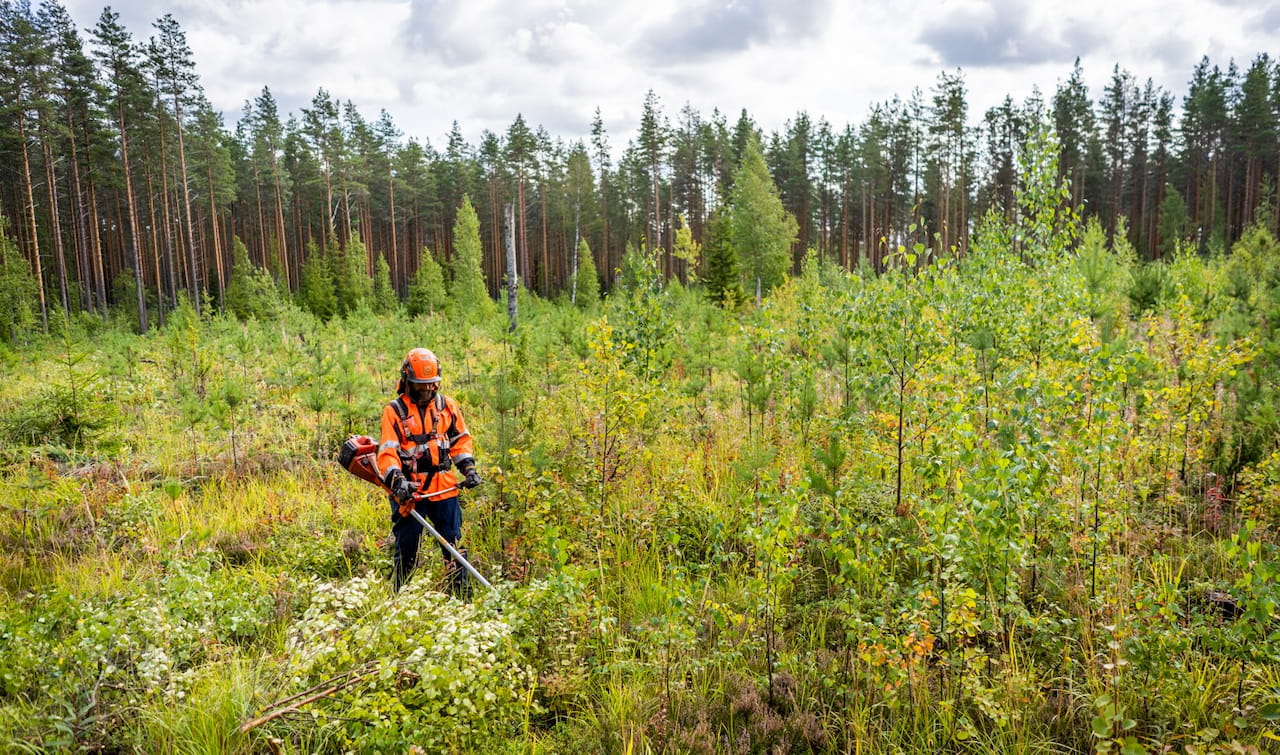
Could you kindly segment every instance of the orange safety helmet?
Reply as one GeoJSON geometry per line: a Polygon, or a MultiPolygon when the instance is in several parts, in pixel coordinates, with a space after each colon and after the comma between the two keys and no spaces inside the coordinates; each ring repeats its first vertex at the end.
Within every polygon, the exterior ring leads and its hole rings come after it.
{"type": "Polygon", "coordinates": [[[441,367],[439,359],[430,350],[423,348],[414,348],[407,354],[402,363],[400,372],[402,389],[407,387],[408,383],[421,384],[437,384],[441,382],[441,367]]]}

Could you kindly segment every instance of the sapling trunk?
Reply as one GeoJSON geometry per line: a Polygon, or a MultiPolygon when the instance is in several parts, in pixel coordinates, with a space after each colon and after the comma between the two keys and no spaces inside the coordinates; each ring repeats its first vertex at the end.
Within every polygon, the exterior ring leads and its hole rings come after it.
{"type": "Polygon", "coordinates": [[[896,460],[895,483],[895,513],[899,516],[905,515],[902,502],[903,469],[904,453],[905,395],[906,374],[905,359],[904,354],[902,368],[899,373],[898,410],[896,433],[896,460]]]}

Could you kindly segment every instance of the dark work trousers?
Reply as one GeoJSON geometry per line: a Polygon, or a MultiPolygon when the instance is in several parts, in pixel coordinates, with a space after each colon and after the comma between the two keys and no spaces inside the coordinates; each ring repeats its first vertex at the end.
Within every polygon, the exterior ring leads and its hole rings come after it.
{"type": "MultiPolygon", "coordinates": [[[[393,573],[394,585],[396,592],[406,583],[417,562],[419,548],[425,527],[412,516],[401,517],[398,512],[398,504],[392,499],[390,503],[393,535],[393,573]]],[[[416,506],[417,512],[425,517],[443,538],[456,547],[461,535],[462,516],[458,498],[454,496],[440,501],[419,501],[416,506]]],[[[436,543],[447,562],[452,558],[445,548],[436,543]]],[[[461,572],[461,565],[454,565],[461,572]]]]}

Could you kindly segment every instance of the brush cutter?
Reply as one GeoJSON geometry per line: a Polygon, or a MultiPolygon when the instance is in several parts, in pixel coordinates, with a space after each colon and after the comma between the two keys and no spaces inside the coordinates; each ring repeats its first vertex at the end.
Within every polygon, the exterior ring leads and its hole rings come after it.
{"type": "MultiPolygon", "coordinates": [[[[342,444],[337,460],[339,465],[352,474],[391,493],[378,472],[376,461],[377,443],[370,436],[353,435],[342,444]]],[[[469,562],[466,558],[431,525],[428,520],[415,510],[410,510],[410,514],[451,554],[454,559],[482,584],[491,590],[495,589],[469,562]]],[[[456,491],[459,487],[455,486],[431,493],[435,495],[456,491]]],[[[414,501],[427,500],[426,496],[416,492],[414,501]]]]}

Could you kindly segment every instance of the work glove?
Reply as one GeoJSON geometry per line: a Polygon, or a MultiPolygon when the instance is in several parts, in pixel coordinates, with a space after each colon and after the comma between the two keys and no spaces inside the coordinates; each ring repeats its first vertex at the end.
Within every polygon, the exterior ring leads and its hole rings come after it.
{"type": "Polygon", "coordinates": [[[393,468],[388,474],[386,483],[391,492],[392,496],[401,507],[403,516],[405,506],[412,508],[414,493],[417,487],[407,479],[401,470],[393,468]]]}
{"type": "Polygon", "coordinates": [[[458,471],[463,471],[464,479],[457,483],[460,489],[471,489],[477,487],[482,484],[482,480],[476,471],[474,463],[470,463],[458,471]]]}

